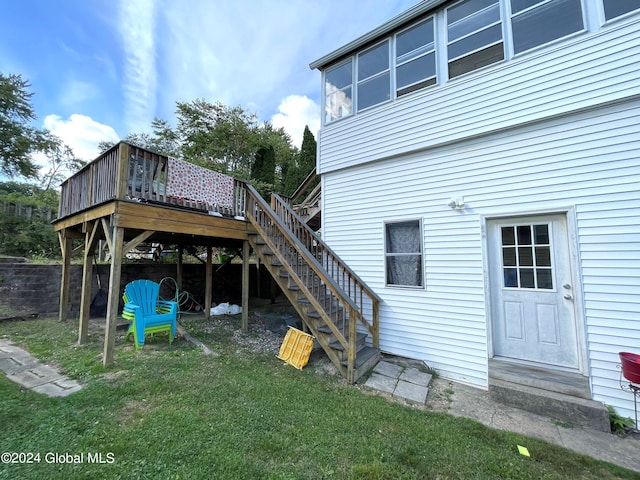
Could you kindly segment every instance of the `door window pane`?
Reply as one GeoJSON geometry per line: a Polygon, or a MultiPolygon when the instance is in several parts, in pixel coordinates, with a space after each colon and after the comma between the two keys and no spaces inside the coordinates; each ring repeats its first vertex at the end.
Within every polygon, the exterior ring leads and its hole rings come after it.
{"type": "Polygon", "coordinates": [[[520,288],[535,288],[534,273],[534,269],[520,269],[520,288]]]}
{"type": "Polygon", "coordinates": [[[517,227],[518,237],[518,244],[521,245],[530,245],[532,244],[531,237],[531,228],[528,224],[527,226],[519,226],[517,227]]]}
{"type": "Polygon", "coordinates": [[[581,0],[547,0],[536,2],[517,0],[511,0],[512,12],[512,25],[514,49],[516,54],[563,37],[583,29],[583,22],[581,0]]]}
{"type": "Polygon", "coordinates": [[[528,225],[506,226],[501,227],[502,256],[503,279],[505,288],[549,289],[553,289],[553,274],[551,262],[551,247],[549,243],[549,224],[538,224],[536,225],[528,225]],[[535,246],[531,243],[535,239],[535,246]]]}
{"type": "Polygon", "coordinates": [[[502,227],[501,231],[502,235],[502,244],[505,245],[515,245],[515,240],[514,227],[502,227]]]}
{"type": "Polygon", "coordinates": [[[539,289],[553,289],[553,286],[551,273],[551,269],[536,269],[537,280],[537,284],[539,289]]]}
{"type": "Polygon", "coordinates": [[[506,266],[515,266],[517,265],[516,260],[516,249],[513,247],[503,247],[503,265],[506,266]]]}
{"type": "Polygon", "coordinates": [[[535,243],[539,245],[540,244],[549,244],[548,225],[545,224],[541,225],[534,225],[534,233],[535,243]]]}
{"type": "Polygon", "coordinates": [[[532,247],[518,247],[518,258],[520,266],[533,266],[533,262],[532,247]]]}
{"type": "Polygon", "coordinates": [[[536,266],[545,266],[551,267],[550,247],[547,246],[543,247],[535,247],[536,259],[536,266]]]}

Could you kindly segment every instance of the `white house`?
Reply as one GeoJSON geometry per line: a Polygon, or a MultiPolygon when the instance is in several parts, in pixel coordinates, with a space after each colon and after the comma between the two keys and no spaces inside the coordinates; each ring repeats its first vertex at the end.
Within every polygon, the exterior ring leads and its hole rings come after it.
{"type": "Polygon", "coordinates": [[[539,371],[584,381],[587,398],[615,407],[619,414],[633,417],[633,394],[621,389],[619,351],[640,353],[640,0],[425,0],[365,35],[311,63],[310,67],[323,73],[324,118],[318,141],[318,171],[322,179],[322,238],[380,297],[380,348],[384,352],[423,360],[446,378],[487,389],[494,371],[539,371]]]}

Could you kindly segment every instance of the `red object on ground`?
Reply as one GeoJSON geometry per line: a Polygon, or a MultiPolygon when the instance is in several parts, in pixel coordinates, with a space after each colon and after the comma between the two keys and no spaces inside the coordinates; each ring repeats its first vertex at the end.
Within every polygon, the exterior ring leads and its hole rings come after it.
{"type": "Polygon", "coordinates": [[[640,355],[632,353],[624,352],[620,352],[619,354],[621,361],[622,373],[624,377],[628,380],[633,383],[640,384],[640,355]]]}

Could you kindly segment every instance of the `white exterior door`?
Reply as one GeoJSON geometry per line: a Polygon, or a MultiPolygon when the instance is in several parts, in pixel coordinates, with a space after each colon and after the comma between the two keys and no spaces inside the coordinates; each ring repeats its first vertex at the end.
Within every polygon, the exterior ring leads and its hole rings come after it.
{"type": "Polygon", "coordinates": [[[575,369],[579,367],[577,334],[569,249],[565,216],[558,214],[489,220],[487,224],[490,258],[490,283],[492,306],[492,336],[494,356],[541,363],[575,369]]]}

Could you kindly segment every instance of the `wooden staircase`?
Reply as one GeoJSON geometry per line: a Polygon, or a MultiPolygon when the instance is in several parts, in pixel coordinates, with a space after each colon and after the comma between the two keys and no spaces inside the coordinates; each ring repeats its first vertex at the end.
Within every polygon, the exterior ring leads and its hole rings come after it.
{"type": "Polygon", "coordinates": [[[305,326],[348,382],[354,383],[380,360],[378,314],[379,297],[365,285],[313,231],[300,218],[280,196],[272,195],[271,206],[248,184],[246,215],[256,231],[250,235],[249,242],[259,258],[296,310],[305,326]]]}

